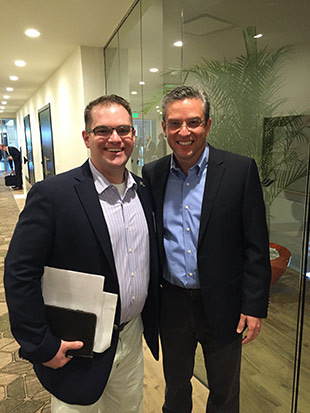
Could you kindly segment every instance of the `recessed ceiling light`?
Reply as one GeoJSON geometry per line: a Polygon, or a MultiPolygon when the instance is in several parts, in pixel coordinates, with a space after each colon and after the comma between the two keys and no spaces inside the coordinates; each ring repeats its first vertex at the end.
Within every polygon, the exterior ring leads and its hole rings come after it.
{"type": "Polygon", "coordinates": [[[25,32],[25,34],[29,37],[36,38],[34,37],[39,37],[41,34],[38,30],[30,28],[31,29],[27,29],[25,32]]]}
{"type": "Polygon", "coordinates": [[[2,104],[5,105],[7,104],[7,101],[1,101],[2,104]]]}
{"type": "Polygon", "coordinates": [[[9,77],[11,79],[9,80],[16,81],[18,80],[18,77],[14,75],[9,77]]]}
{"type": "Polygon", "coordinates": [[[20,67],[24,67],[26,64],[26,62],[22,60],[17,60],[14,62],[16,66],[20,67]]]}
{"type": "Polygon", "coordinates": [[[177,41],[172,44],[177,47],[182,47],[183,46],[183,42],[181,41],[177,41]]]}
{"type": "Polygon", "coordinates": [[[262,35],[261,33],[253,36],[255,39],[263,37],[263,33],[262,35]]]}
{"type": "Polygon", "coordinates": [[[145,85],[145,82],[143,81],[139,81],[140,86],[141,85],[145,85]]]}
{"type": "Polygon", "coordinates": [[[139,92],[132,90],[134,91],[131,91],[132,96],[133,95],[137,95],[138,93],[139,92]]]}
{"type": "Polygon", "coordinates": [[[6,91],[10,92],[15,90],[14,89],[13,87],[12,87],[6,87],[6,91]]]}
{"type": "Polygon", "coordinates": [[[9,99],[11,97],[8,95],[3,95],[4,100],[5,99],[9,99]]]}
{"type": "Polygon", "coordinates": [[[159,71],[159,69],[157,68],[150,68],[149,71],[153,73],[155,73],[159,71]]]}
{"type": "Polygon", "coordinates": [[[5,111],[1,110],[0,109],[0,113],[3,113],[5,111]]]}
{"type": "Polygon", "coordinates": [[[5,106],[0,106],[0,109],[5,109],[5,106]]]}

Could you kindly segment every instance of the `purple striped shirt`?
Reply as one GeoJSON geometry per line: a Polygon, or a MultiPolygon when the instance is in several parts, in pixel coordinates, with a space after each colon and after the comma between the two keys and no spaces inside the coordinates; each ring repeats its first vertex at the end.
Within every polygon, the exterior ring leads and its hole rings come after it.
{"type": "Polygon", "coordinates": [[[150,273],[150,257],[149,234],[145,215],[136,190],[137,185],[131,174],[126,169],[125,192],[123,196],[121,196],[115,186],[108,181],[94,166],[89,159],[89,163],[102,209],[107,225],[111,242],[120,290],[121,310],[121,323],[129,321],[142,312],[147,295],[150,273]]]}

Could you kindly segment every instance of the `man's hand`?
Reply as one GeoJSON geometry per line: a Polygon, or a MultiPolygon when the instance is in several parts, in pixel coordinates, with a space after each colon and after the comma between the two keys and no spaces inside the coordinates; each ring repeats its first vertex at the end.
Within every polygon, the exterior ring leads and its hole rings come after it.
{"type": "Polygon", "coordinates": [[[259,318],[254,317],[245,315],[241,313],[239,322],[237,328],[237,333],[242,333],[245,327],[247,327],[247,332],[246,336],[242,339],[242,344],[246,344],[255,339],[258,335],[261,329],[261,319],[259,318]]]}
{"type": "Polygon", "coordinates": [[[66,356],[66,352],[71,349],[75,349],[73,350],[79,349],[83,347],[84,343],[80,341],[72,341],[72,342],[61,340],[61,345],[57,353],[52,359],[47,362],[43,363],[43,365],[44,365],[51,368],[56,369],[60,368],[67,364],[72,358],[72,356],[66,356]]]}

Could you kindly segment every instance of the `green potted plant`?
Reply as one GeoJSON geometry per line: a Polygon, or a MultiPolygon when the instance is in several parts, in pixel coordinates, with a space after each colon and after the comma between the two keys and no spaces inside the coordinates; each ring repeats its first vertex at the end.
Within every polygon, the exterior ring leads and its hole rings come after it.
{"type": "Polygon", "coordinates": [[[269,53],[266,48],[259,50],[257,46],[257,40],[253,37],[256,33],[255,27],[248,27],[243,32],[246,54],[237,57],[232,61],[219,61],[202,58],[202,62],[184,69],[172,70],[168,74],[178,76],[182,75],[183,83],[193,83],[193,80],[207,91],[211,104],[212,128],[208,141],[216,147],[255,158],[264,190],[265,201],[268,208],[280,193],[307,173],[307,165],[304,159],[304,151],[301,146],[308,141],[302,117],[297,115],[279,116],[281,105],[288,99],[277,98],[277,93],[283,85],[281,70],[286,62],[290,57],[290,47],[284,47],[269,53]]]}

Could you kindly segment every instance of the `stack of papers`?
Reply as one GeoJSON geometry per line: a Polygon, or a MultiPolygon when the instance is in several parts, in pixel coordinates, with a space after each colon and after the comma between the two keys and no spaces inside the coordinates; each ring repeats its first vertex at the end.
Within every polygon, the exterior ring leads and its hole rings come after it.
{"type": "Polygon", "coordinates": [[[42,279],[42,292],[45,305],[56,306],[96,314],[97,319],[93,351],[100,353],[104,352],[110,345],[113,331],[114,321],[118,295],[103,291],[105,276],[84,273],[60,269],[49,267],[45,267],[42,279]]]}

